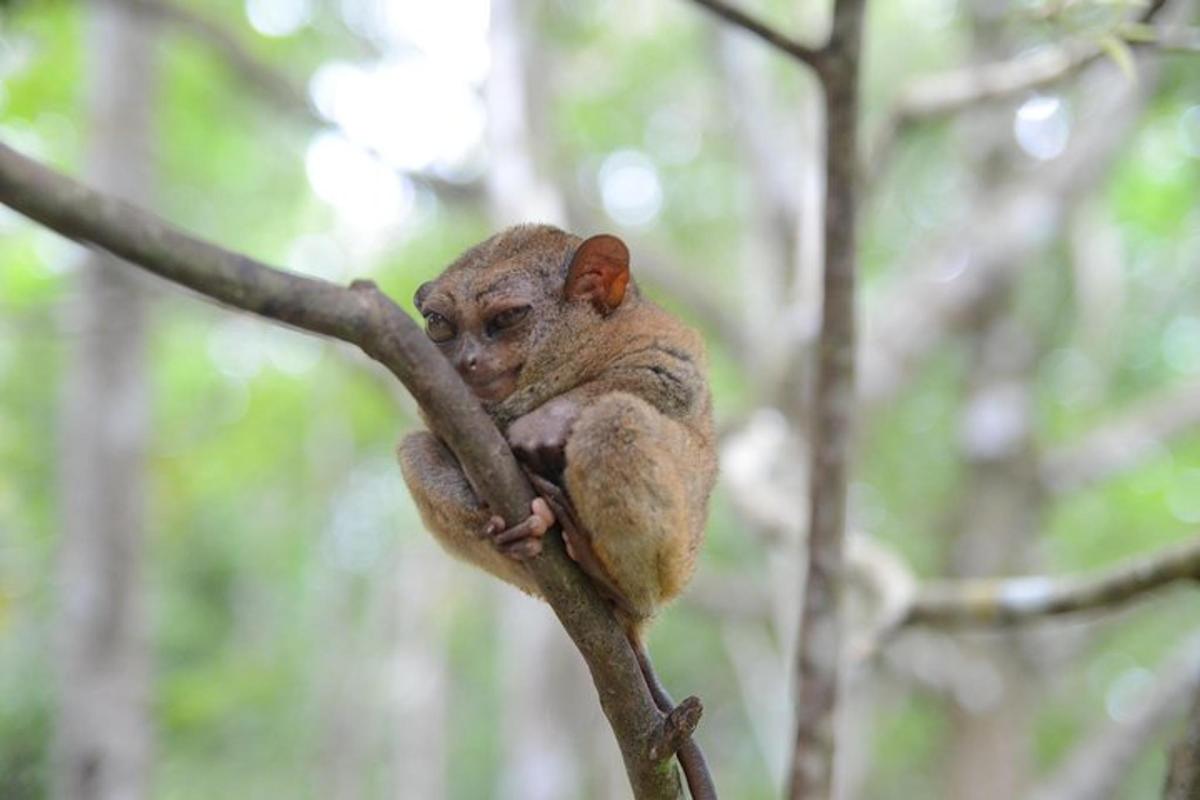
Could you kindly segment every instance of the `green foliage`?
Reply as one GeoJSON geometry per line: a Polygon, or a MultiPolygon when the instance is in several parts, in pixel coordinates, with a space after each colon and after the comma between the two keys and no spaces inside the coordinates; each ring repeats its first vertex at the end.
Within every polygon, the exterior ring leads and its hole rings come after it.
{"type": "MultiPolygon", "coordinates": [[[[494,797],[507,737],[495,590],[456,568],[415,622],[395,610],[395,568],[428,547],[393,464],[394,442],[419,422],[389,378],[349,348],[229,313],[155,283],[150,347],[154,419],[149,466],[147,566],[153,621],[156,798],[317,797],[341,702],[357,697],[363,749],[362,796],[396,796],[388,781],[385,721],[408,696],[381,678],[400,658],[387,642],[420,636],[444,666],[448,796],[494,797]]],[[[657,218],[630,234],[715,290],[735,324],[759,324],[760,309],[744,309],[746,237],[757,209],[713,54],[711,24],[688,4],[556,3],[536,17],[536,80],[547,105],[538,156],[588,228],[608,225],[596,174],[613,153],[635,151],[651,161],[663,195],[657,218]]],[[[1167,64],[1160,87],[1108,178],[1086,201],[1114,230],[1124,306],[1110,321],[1111,351],[1099,356],[1080,342],[1080,296],[1066,239],[1038,251],[1011,293],[1015,319],[1034,344],[1033,424],[1041,444],[1069,444],[1143,397],[1197,379],[1199,326],[1200,82],[1192,60],[1167,64]],[[1096,376],[1095,391],[1080,391],[1077,376],[1096,376]]],[[[309,250],[336,281],[369,275],[407,309],[415,288],[490,230],[482,204],[439,202],[428,189],[414,188],[409,216],[356,241],[350,221],[314,193],[305,170],[315,126],[270,104],[193,38],[163,34],[155,152],[156,212],[190,230],[266,261],[303,266],[309,250]]],[[[80,250],[0,210],[0,797],[36,798],[48,795],[54,702],[55,551],[58,534],[59,401],[66,353],[83,336],[70,314],[80,250]]],[[[973,354],[957,331],[897,397],[862,423],[858,441],[852,515],[927,577],[946,573],[968,482],[960,425],[973,354]]],[[[863,207],[861,308],[866,319],[888,306],[893,285],[923,267],[929,241],[953,236],[981,187],[968,131],[951,119],[906,132],[863,207]]],[[[1193,432],[1130,473],[1048,504],[1030,560],[1049,573],[1097,568],[1194,534],[1199,512],[1187,489],[1200,484],[1200,438],[1193,432]]],[[[79,174],[88,142],[83,3],[0,0],[0,139],[79,174]]],[[[666,684],[703,697],[707,711],[700,735],[726,797],[764,798],[776,795],[761,741],[728,649],[739,634],[781,648],[772,624],[722,620],[685,603],[665,613],[651,646],[666,684]]],[[[1154,669],[1200,615],[1200,599],[1180,590],[1105,623],[1046,692],[1029,738],[1040,770],[1051,770],[1085,732],[1107,720],[1115,687],[1154,669]]],[[[868,144],[909,78],[974,60],[972,34],[946,3],[873,3],[862,113],[868,144]]],[[[953,743],[950,702],[906,687],[880,700],[871,736],[865,797],[934,797],[944,789],[944,760],[953,743]]],[[[313,20],[290,37],[264,38],[247,27],[241,1],[189,4],[228,25],[252,53],[279,67],[297,87],[329,61],[366,62],[374,46],[336,16],[339,4],[314,3],[313,20]]],[[[1127,3],[1020,3],[998,24],[1018,49],[1073,35],[1103,42],[1119,61],[1128,59],[1113,22],[1127,3]]],[[[723,490],[716,495],[700,574],[738,573],[765,585],[774,566],[723,490]]],[[[735,424],[759,403],[746,361],[680,300],[651,290],[709,334],[715,406],[722,426],[735,424]]],[[[783,123],[801,146],[795,108],[813,108],[810,81],[788,60],[769,54],[770,87],[783,123]]],[[[1150,752],[1129,774],[1122,797],[1147,797],[1162,779],[1162,755],[1150,752]]],[[[805,35],[820,28],[806,9],[772,1],[766,12],[805,35]]],[[[1050,166],[1025,159],[1029,175],[1050,166]]]]}

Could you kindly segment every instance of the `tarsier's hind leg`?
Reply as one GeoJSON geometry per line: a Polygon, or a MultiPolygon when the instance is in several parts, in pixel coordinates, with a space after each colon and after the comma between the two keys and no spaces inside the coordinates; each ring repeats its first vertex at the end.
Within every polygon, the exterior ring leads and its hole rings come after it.
{"type": "Polygon", "coordinates": [[[625,393],[611,393],[589,404],[576,422],[566,448],[565,486],[582,524],[591,535],[593,549],[637,617],[649,617],[663,603],[679,593],[693,571],[699,536],[698,521],[689,514],[688,493],[692,482],[686,475],[689,465],[687,435],[683,428],[641,399],[625,393]]]}

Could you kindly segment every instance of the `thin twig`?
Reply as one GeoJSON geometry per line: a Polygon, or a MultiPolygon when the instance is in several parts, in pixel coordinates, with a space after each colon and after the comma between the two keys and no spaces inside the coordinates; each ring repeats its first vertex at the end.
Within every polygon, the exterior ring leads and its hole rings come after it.
{"type": "Polygon", "coordinates": [[[1148,40],[1144,43],[1165,52],[1187,54],[1193,54],[1200,53],[1200,28],[1181,26],[1165,26],[1154,29],[1149,33],[1148,40]]]}
{"type": "Polygon", "coordinates": [[[293,121],[312,128],[334,130],[384,169],[426,187],[443,200],[450,202],[478,202],[481,198],[479,181],[461,183],[447,180],[428,173],[403,170],[394,165],[376,148],[351,135],[339,122],[324,115],[311,101],[303,84],[284,71],[252,51],[235,31],[225,26],[221,20],[206,15],[192,8],[165,0],[106,0],[128,7],[201,44],[220,61],[241,87],[247,88],[267,104],[293,121]]]}
{"type": "Polygon", "coordinates": [[[1080,93],[1089,100],[1079,118],[1088,120],[1073,131],[1070,145],[1060,157],[1038,172],[990,189],[952,234],[929,246],[912,247],[911,265],[898,271],[903,276],[887,295],[890,301],[868,316],[863,336],[860,391],[867,415],[883,408],[918,375],[923,362],[974,314],[1007,287],[1046,244],[1070,209],[1107,175],[1109,166],[1132,132],[1140,109],[1158,83],[1154,65],[1139,64],[1141,79],[1136,85],[1123,82],[1111,91],[1115,69],[1099,63],[1084,74],[1080,93]]]}
{"type": "Polygon", "coordinates": [[[756,36],[773,47],[808,65],[819,73],[823,70],[825,53],[821,49],[812,47],[786,35],[740,10],[720,0],[691,0],[693,2],[732,24],[756,36]]]}
{"type": "Polygon", "coordinates": [[[1042,482],[1046,490],[1056,494],[1079,490],[1137,467],[1156,454],[1162,452],[1171,439],[1200,430],[1200,380],[1172,388],[1143,400],[1116,418],[1087,433],[1076,442],[1058,446],[1043,457],[1040,469],[1042,482]]]}
{"type": "Polygon", "coordinates": [[[185,33],[203,44],[220,59],[241,82],[280,109],[294,116],[306,117],[317,124],[327,123],[310,103],[302,86],[294,82],[285,74],[256,55],[231,31],[218,21],[198,13],[187,7],[164,0],[108,0],[128,7],[145,17],[185,33]]]}
{"type": "MultiPolygon", "coordinates": [[[[1079,38],[1067,41],[1001,61],[969,66],[919,78],[899,91],[891,112],[871,141],[869,174],[878,176],[902,133],[917,122],[951,115],[982,104],[1002,100],[1054,84],[1071,76],[1109,52],[1099,40],[1079,38]]],[[[1165,0],[1154,0],[1127,26],[1113,33],[1128,44],[1156,46],[1160,49],[1185,51],[1194,48],[1197,39],[1186,28],[1162,27],[1147,37],[1144,27],[1165,7],[1165,0]]]]}
{"type": "Polygon", "coordinates": [[[998,578],[936,581],[921,586],[900,624],[942,627],[995,627],[1030,622],[1053,616],[1111,608],[1181,580],[1200,580],[1200,541],[1198,537],[1091,575],[1076,577],[1029,576],[1003,579],[998,578]]]}
{"type": "MultiPolygon", "coordinates": [[[[134,206],[94,191],[31,160],[0,143],[0,202],[69,238],[100,247],[148,271],[233,307],[356,344],[397,376],[423,408],[434,430],[447,442],[485,502],[507,520],[526,516],[533,494],[503,437],[465,385],[412,319],[370,282],[357,281],[349,289],[324,281],[280,271],[245,256],[193,238],[134,206]]],[[[585,659],[624,758],[628,776],[637,798],[679,798],[682,790],[674,763],[651,760],[648,752],[661,719],[627,639],[594,587],[568,558],[558,537],[548,537],[543,555],[528,562],[541,591],[585,659]]]]}
{"type": "Polygon", "coordinates": [[[1139,693],[1125,714],[1114,716],[1101,712],[1103,719],[1096,722],[1049,773],[1028,792],[1026,800],[1106,800],[1118,795],[1120,787],[1141,754],[1159,738],[1159,734],[1165,727],[1178,721],[1193,693],[1200,690],[1200,635],[1193,631],[1160,663],[1152,684],[1139,693]]]}

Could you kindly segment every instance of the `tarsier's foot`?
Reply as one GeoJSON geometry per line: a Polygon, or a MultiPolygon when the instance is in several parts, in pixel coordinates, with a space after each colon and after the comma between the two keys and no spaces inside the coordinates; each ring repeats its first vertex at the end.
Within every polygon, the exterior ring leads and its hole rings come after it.
{"type": "Polygon", "coordinates": [[[628,613],[632,613],[630,604],[593,548],[591,533],[580,522],[574,506],[566,492],[556,484],[527,468],[525,472],[534,488],[548,504],[561,528],[567,553],[593,581],[605,596],[618,608],[628,613]]]}
{"type": "Polygon", "coordinates": [[[542,553],[542,539],[547,531],[555,524],[556,518],[546,501],[540,497],[533,500],[531,504],[531,516],[509,529],[501,516],[494,516],[486,523],[481,535],[490,541],[503,554],[516,560],[525,560],[542,553]]]}

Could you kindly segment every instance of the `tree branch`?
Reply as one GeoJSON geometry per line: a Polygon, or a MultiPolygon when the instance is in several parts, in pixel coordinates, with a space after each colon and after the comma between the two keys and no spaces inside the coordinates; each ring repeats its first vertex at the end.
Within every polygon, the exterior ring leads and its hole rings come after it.
{"type": "Polygon", "coordinates": [[[1172,749],[1169,758],[1169,769],[1163,796],[1165,800],[1196,800],[1200,795],[1200,689],[1198,689],[1190,709],[1184,734],[1172,749]]]}
{"type": "Polygon", "coordinates": [[[1043,459],[1040,469],[1042,483],[1048,492],[1059,494],[1081,489],[1136,467],[1162,450],[1166,442],[1175,437],[1200,429],[1200,382],[1194,382],[1171,389],[1142,401],[1124,414],[1088,433],[1077,442],[1060,446],[1050,451],[1043,459]]]}
{"type": "Polygon", "coordinates": [[[1052,616],[1106,609],[1138,598],[1180,580],[1200,580],[1200,535],[1185,542],[1090,575],[1075,577],[1056,577],[1038,576],[937,581],[927,583],[918,590],[900,625],[924,625],[938,627],[998,627],[1034,621],[1052,616]]]}
{"type": "Polygon", "coordinates": [[[718,17],[743,30],[761,39],[772,47],[785,53],[821,73],[824,67],[825,54],[824,50],[807,45],[784,34],[721,0],[691,0],[696,4],[706,9],[718,17]]]}
{"type": "Polygon", "coordinates": [[[124,5],[146,18],[171,27],[184,33],[200,42],[220,57],[230,70],[245,85],[286,113],[306,119],[311,123],[323,125],[327,123],[310,103],[306,91],[286,75],[254,54],[242,41],[221,23],[168,0],[108,0],[119,5],[124,5]]]}
{"type": "Polygon", "coordinates": [[[820,63],[825,103],[825,143],[824,264],[817,374],[813,399],[812,458],[809,476],[811,497],[806,568],[796,659],[796,731],[793,748],[789,795],[794,800],[830,798],[834,769],[834,713],[837,703],[841,646],[841,595],[843,588],[846,499],[855,393],[856,318],[855,310],[858,111],[860,52],[866,0],[836,0],[829,42],[820,63]]]}
{"type": "MultiPolygon", "coordinates": [[[[395,374],[424,409],[435,432],[445,440],[488,505],[507,520],[526,516],[533,494],[502,436],[448,363],[409,316],[368,281],[357,281],[348,289],[323,281],[280,271],[249,258],[190,237],[148,213],[89,189],[36,163],[0,143],[0,202],[71,239],[100,247],[148,271],[234,307],[309,331],[352,342],[395,374]]],[[[661,720],[626,637],[593,586],[566,556],[560,538],[548,537],[543,555],[528,562],[541,591],[587,662],[602,706],[617,739],[636,798],[678,798],[682,789],[673,762],[653,759],[650,754],[661,720]]]]}
{"type": "Polygon", "coordinates": [[[1155,47],[1164,52],[1188,54],[1200,53],[1200,28],[1181,26],[1163,26],[1151,30],[1146,41],[1141,43],[1155,47]]]}
{"type": "Polygon", "coordinates": [[[201,44],[220,60],[237,82],[295,122],[319,129],[331,129],[337,131],[353,145],[388,170],[427,187],[443,200],[451,202],[478,202],[481,198],[478,181],[470,183],[455,183],[427,173],[402,170],[389,163],[378,150],[354,138],[338,122],[323,115],[311,101],[303,84],[273,64],[254,53],[237,34],[222,23],[190,8],[167,0],[106,0],[112,3],[125,6],[201,44]]]}
{"type": "Polygon", "coordinates": [[[1073,132],[1071,145],[1058,159],[1036,173],[989,191],[955,232],[929,247],[915,248],[911,266],[897,271],[904,276],[888,294],[889,302],[867,317],[863,336],[860,393],[867,414],[883,408],[916,376],[923,361],[973,314],[1014,280],[1018,271],[1033,261],[1032,255],[1045,246],[1071,207],[1107,175],[1109,166],[1132,131],[1132,124],[1158,80],[1153,67],[1142,67],[1143,79],[1136,85],[1124,82],[1110,92],[1116,68],[1100,63],[1085,73],[1081,93],[1090,101],[1079,117],[1090,121],[1073,132]]]}
{"type": "MultiPolygon", "coordinates": [[[[1010,97],[1052,84],[1069,76],[1107,53],[1102,43],[1093,39],[1075,39],[1002,61],[962,68],[920,78],[901,91],[893,112],[898,124],[955,113],[978,104],[1010,97]]],[[[1185,49],[1195,41],[1188,33],[1173,26],[1147,31],[1145,27],[1166,4],[1156,1],[1149,6],[1129,25],[1117,29],[1115,35],[1130,44],[1185,49]]]]}
{"type": "MultiPolygon", "coordinates": [[[[873,166],[869,174],[878,175],[901,134],[916,122],[954,114],[984,103],[1002,100],[1054,84],[1071,76],[1109,52],[1100,40],[1079,38],[1023,54],[1010,59],[960,68],[919,78],[898,92],[890,113],[874,137],[870,152],[873,166]]],[[[1196,43],[1196,38],[1185,29],[1170,26],[1146,31],[1146,27],[1165,6],[1165,0],[1153,0],[1136,18],[1114,34],[1123,42],[1136,45],[1153,45],[1163,50],[1190,50],[1196,43]]]]}
{"type": "Polygon", "coordinates": [[[1038,783],[1028,794],[1028,800],[1107,800],[1117,795],[1121,784],[1139,756],[1153,742],[1164,727],[1178,720],[1184,706],[1195,691],[1200,690],[1200,636],[1193,632],[1162,662],[1152,684],[1130,706],[1129,713],[1118,718],[1107,717],[1094,728],[1065,756],[1048,777],[1038,783]]]}

